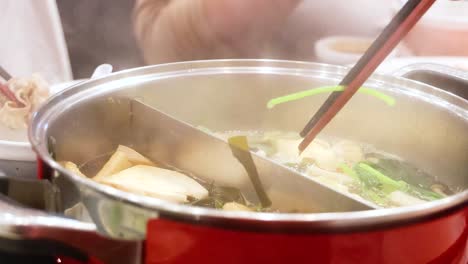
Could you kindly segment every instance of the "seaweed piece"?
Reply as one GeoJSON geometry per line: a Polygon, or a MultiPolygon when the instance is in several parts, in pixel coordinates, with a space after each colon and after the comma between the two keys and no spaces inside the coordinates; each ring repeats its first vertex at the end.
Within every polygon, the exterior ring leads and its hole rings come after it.
{"type": "Polygon", "coordinates": [[[269,207],[272,203],[265,190],[258,174],[258,172],[249,149],[248,141],[246,136],[237,136],[228,138],[228,142],[230,146],[233,156],[241,163],[248,175],[251,181],[258,198],[260,202],[263,207],[269,207]]]}

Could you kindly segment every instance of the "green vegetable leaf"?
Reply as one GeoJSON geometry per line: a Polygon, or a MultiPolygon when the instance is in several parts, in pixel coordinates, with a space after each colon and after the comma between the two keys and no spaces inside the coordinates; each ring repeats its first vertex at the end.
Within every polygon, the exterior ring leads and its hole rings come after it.
{"type": "Polygon", "coordinates": [[[345,164],[341,164],[340,167],[343,172],[347,175],[353,178],[355,181],[350,188],[356,190],[355,192],[364,198],[371,201],[380,206],[387,206],[388,202],[386,198],[386,194],[380,191],[380,182],[373,180],[373,177],[366,177],[369,176],[361,171],[361,175],[360,175],[354,170],[345,164]],[[360,177],[362,175],[362,178],[360,177]]]}
{"type": "Polygon", "coordinates": [[[388,194],[396,190],[399,190],[424,200],[429,201],[440,199],[445,197],[439,194],[420,187],[409,184],[404,181],[400,180],[395,180],[387,176],[378,170],[365,163],[361,162],[356,165],[355,169],[359,176],[366,186],[373,189],[378,188],[384,192],[388,194]]]}
{"type": "Polygon", "coordinates": [[[383,184],[389,185],[393,186],[397,188],[401,187],[405,187],[401,184],[401,181],[396,181],[377,170],[365,163],[360,163],[359,162],[358,167],[366,171],[374,176],[383,184]]]}
{"type": "MultiPolygon", "coordinates": [[[[321,87],[303,91],[283,96],[271,99],[267,104],[267,108],[270,109],[277,105],[305,98],[306,97],[324,93],[339,91],[344,91],[344,86],[324,86],[326,87],[321,87]]],[[[392,97],[378,91],[369,88],[361,87],[358,92],[369,95],[373,96],[383,101],[390,106],[395,105],[395,99],[392,97]]]]}
{"type": "Polygon", "coordinates": [[[433,184],[434,180],[432,176],[417,168],[410,163],[394,159],[391,159],[382,157],[378,157],[378,162],[374,163],[368,163],[368,165],[379,171],[384,174],[387,175],[395,180],[401,180],[409,184],[422,187],[428,189],[433,184]]]}

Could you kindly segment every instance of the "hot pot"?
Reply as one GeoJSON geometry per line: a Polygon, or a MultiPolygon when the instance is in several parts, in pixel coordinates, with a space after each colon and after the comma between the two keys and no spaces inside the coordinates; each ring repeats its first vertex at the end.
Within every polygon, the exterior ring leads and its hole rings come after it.
{"type": "MultiPolygon", "coordinates": [[[[300,204],[300,197],[316,197],[318,204],[304,203],[304,208],[314,207],[318,213],[280,214],[276,213],[231,212],[181,205],[124,192],[78,176],[64,169],[56,160],[70,160],[80,165],[114,149],[119,144],[127,144],[151,158],[157,155],[167,155],[195,170],[202,165],[199,155],[210,155],[179,148],[162,148],[154,137],[135,128],[130,100],[136,98],[190,124],[203,126],[217,131],[236,130],[262,130],[275,129],[299,131],[327,95],[315,96],[268,110],[265,103],[271,98],[304,89],[339,83],[348,68],[301,62],[260,60],[221,60],[177,63],[139,68],[112,74],[106,77],[82,83],[55,96],[35,115],[30,130],[30,140],[38,155],[40,176],[60,187],[64,209],[81,203],[90,221],[71,219],[19,208],[2,202],[4,215],[0,219],[0,234],[9,239],[31,242],[39,240],[53,245],[54,252],[80,258],[91,255],[90,261],[114,263],[286,263],[465,263],[468,259],[468,166],[468,100],[422,83],[392,76],[374,75],[365,85],[396,97],[396,106],[390,107],[366,95],[357,94],[349,104],[325,130],[326,134],[367,143],[400,156],[439,176],[441,181],[460,190],[457,194],[437,201],[409,207],[375,210],[346,196],[333,195],[334,191],[311,181],[287,177],[282,174],[262,175],[267,193],[278,206],[290,203],[300,204]]],[[[215,179],[249,191],[248,186],[227,168],[225,174],[206,174],[215,179]]],[[[213,157],[213,167],[222,166],[222,162],[213,157]]]]}

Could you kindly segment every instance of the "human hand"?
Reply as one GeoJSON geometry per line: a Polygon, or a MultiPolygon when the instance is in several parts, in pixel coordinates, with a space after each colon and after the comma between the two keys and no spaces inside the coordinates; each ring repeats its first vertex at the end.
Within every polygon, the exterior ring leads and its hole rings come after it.
{"type": "Polygon", "coordinates": [[[146,62],[151,64],[185,60],[210,59],[219,58],[260,57],[275,49],[274,36],[278,33],[288,17],[301,0],[166,0],[137,0],[134,15],[134,22],[135,32],[146,62]]]}

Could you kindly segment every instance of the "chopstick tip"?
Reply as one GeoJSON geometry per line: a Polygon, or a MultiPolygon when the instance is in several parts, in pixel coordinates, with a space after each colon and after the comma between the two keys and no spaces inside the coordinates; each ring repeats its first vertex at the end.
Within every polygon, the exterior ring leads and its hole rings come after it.
{"type": "Polygon", "coordinates": [[[307,149],[308,143],[305,141],[308,139],[304,138],[300,143],[298,146],[299,156],[302,155],[302,154],[305,149],[306,147],[307,149]]]}
{"type": "Polygon", "coordinates": [[[9,81],[12,77],[1,65],[0,68],[0,77],[2,77],[5,81],[9,81]]]}

